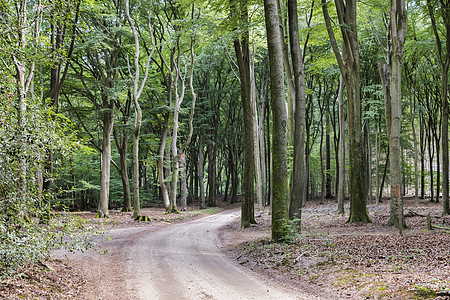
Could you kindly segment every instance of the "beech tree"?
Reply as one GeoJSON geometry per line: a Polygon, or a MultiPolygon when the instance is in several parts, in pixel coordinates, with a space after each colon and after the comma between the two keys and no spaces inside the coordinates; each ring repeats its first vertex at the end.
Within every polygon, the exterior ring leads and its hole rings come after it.
{"type": "Polygon", "coordinates": [[[273,189],[272,204],[272,240],[276,242],[284,240],[287,236],[287,230],[286,226],[287,218],[287,213],[286,204],[288,197],[287,147],[287,117],[285,101],[283,62],[282,56],[281,35],[278,15],[277,0],[264,0],[265,21],[266,25],[270,72],[270,82],[271,104],[273,120],[273,129],[272,154],[273,158],[272,171],[272,185],[273,189]]]}
{"type": "MultiPolygon", "coordinates": [[[[243,33],[234,40],[234,47],[236,55],[239,72],[242,108],[244,119],[244,169],[242,182],[242,194],[243,192],[241,219],[241,227],[246,228],[256,223],[254,216],[254,179],[255,171],[254,130],[252,114],[252,91],[251,64],[249,41],[249,33],[247,28],[243,33]]],[[[238,16],[244,27],[248,26],[248,0],[242,1],[231,3],[231,15],[238,16]]]]}
{"type": "Polygon", "coordinates": [[[345,62],[341,54],[334,34],[330,16],[328,12],[328,5],[326,0],[322,0],[322,7],[324,16],[331,45],[336,58],[347,89],[347,95],[348,99],[347,106],[349,147],[350,173],[349,191],[350,193],[350,213],[348,222],[362,222],[366,223],[370,221],[367,211],[367,206],[366,188],[364,187],[365,177],[363,142],[361,116],[360,81],[360,63],[358,42],[356,13],[357,9],[356,0],[334,0],[343,41],[343,51],[345,54],[345,62]]]}
{"type": "Polygon", "coordinates": [[[289,209],[289,219],[301,219],[301,211],[306,195],[306,180],[305,151],[305,101],[305,79],[302,52],[300,47],[298,23],[297,0],[288,0],[289,32],[294,80],[294,92],[295,96],[294,117],[294,139],[293,149],[294,153],[292,190],[289,209]]]}
{"type": "Polygon", "coordinates": [[[392,66],[392,75],[390,85],[390,112],[390,130],[389,134],[390,164],[391,188],[391,214],[389,225],[393,225],[399,228],[401,234],[404,226],[403,213],[403,203],[401,163],[401,151],[400,142],[402,114],[402,101],[401,82],[403,59],[403,50],[406,37],[407,23],[407,16],[405,2],[404,0],[391,0],[390,18],[392,49],[392,53],[390,53],[392,66]]]}
{"type": "Polygon", "coordinates": [[[145,86],[148,76],[151,59],[155,49],[155,45],[153,37],[153,32],[151,23],[151,8],[152,4],[151,0],[149,4],[150,5],[148,19],[148,24],[151,36],[152,48],[148,56],[145,68],[145,74],[142,80],[140,78],[140,44],[138,34],[130,14],[129,0],[125,0],[125,6],[126,14],[128,22],[131,28],[134,39],[134,77],[131,70],[130,63],[128,60],[128,71],[133,84],[132,97],[135,110],[135,120],[133,134],[133,205],[134,207],[133,218],[139,219],[140,215],[139,183],[139,142],[142,118],[142,110],[139,103],[139,99],[145,86]]]}
{"type": "Polygon", "coordinates": [[[428,11],[431,21],[432,27],[436,42],[438,60],[441,70],[441,86],[442,108],[442,122],[441,126],[442,136],[442,149],[443,153],[442,157],[443,161],[442,172],[443,172],[442,189],[442,208],[445,215],[450,214],[449,195],[449,166],[448,133],[448,109],[448,75],[450,64],[450,1],[446,0],[435,1],[431,0],[427,0],[427,5],[428,11]],[[439,25],[436,19],[437,14],[441,16],[443,25],[442,29],[438,29],[439,25]],[[440,31],[445,39],[445,46],[443,50],[440,31]]]}

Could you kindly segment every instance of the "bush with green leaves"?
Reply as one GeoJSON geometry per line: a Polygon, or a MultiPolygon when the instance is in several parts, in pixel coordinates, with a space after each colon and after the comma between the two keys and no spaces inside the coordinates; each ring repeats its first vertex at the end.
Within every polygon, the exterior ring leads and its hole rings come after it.
{"type": "Polygon", "coordinates": [[[59,157],[68,156],[77,144],[71,133],[70,122],[62,116],[54,113],[52,108],[42,99],[31,97],[26,100],[23,118],[19,122],[19,105],[14,84],[16,80],[0,71],[0,137],[0,278],[12,275],[17,271],[18,267],[30,262],[35,262],[49,258],[51,252],[55,249],[64,248],[70,251],[86,249],[93,246],[92,240],[94,232],[83,220],[67,216],[45,220],[45,224],[41,224],[43,214],[50,213],[49,200],[51,192],[42,190],[42,178],[53,176],[53,179],[57,174],[45,174],[45,162],[49,152],[57,153],[59,157]]]}

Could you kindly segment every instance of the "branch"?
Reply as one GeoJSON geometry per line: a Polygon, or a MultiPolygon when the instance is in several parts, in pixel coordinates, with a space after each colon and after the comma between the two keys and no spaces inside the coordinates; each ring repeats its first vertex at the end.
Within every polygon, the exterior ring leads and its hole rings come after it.
{"type": "Polygon", "coordinates": [[[322,4],[322,8],[325,21],[332,48],[338,63],[339,67],[344,78],[346,78],[346,74],[347,74],[345,66],[341,55],[337,44],[335,36],[333,31],[327,6],[327,0],[321,0],[322,4]]]}

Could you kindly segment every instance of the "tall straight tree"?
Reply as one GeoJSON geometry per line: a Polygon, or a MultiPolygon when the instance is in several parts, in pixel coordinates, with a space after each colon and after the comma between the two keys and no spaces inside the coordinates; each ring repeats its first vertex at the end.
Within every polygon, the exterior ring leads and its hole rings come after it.
{"type": "MultiPolygon", "coordinates": [[[[241,98],[244,120],[244,170],[242,188],[242,192],[243,196],[242,200],[241,227],[246,228],[256,223],[254,216],[254,158],[254,132],[252,114],[252,90],[250,68],[251,58],[250,60],[249,37],[249,33],[247,28],[234,42],[234,46],[238,64],[240,82],[241,98]]],[[[231,14],[235,16],[240,16],[239,20],[243,23],[243,26],[248,26],[248,0],[236,1],[231,3],[231,14]]]]}
{"type": "Polygon", "coordinates": [[[276,242],[285,239],[287,235],[287,227],[286,229],[287,215],[286,203],[288,195],[287,148],[287,119],[285,95],[281,36],[278,13],[277,0],[264,0],[265,22],[266,26],[270,71],[271,93],[271,104],[273,119],[273,125],[272,172],[272,240],[276,242]]]}
{"type": "Polygon", "coordinates": [[[133,203],[134,209],[132,218],[138,219],[140,215],[139,183],[139,141],[142,118],[142,110],[139,103],[139,99],[145,86],[147,79],[151,60],[155,47],[152,26],[150,22],[151,10],[152,3],[150,0],[149,6],[150,4],[148,19],[148,24],[151,36],[151,40],[153,47],[148,56],[145,69],[145,75],[140,83],[140,47],[139,37],[133,21],[130,15],[129,0],[126,0],[125,3],[127,20],[131,28],[134,39],[134,76],[133,78],[130,65],[128,62],[128,66],[130,77],[132,77],[133,87],[132,97],[135,110],[135,120],[133,134],[133,203]]]}
{"type": "Polygon", "coordinates": [[[406,37],[407,23],[407,15],[406,11],[405,0],[391,0],[390,19],[392,50],[391,60],[392,68],[390,87],[390,105],[391,115],[389,142],[390,164],[391,188],[391,216],[390,221],[394,226],[398,227],[401,234],[404,225],[403,220],[402,180],[401,163],[401,150],[400,143],[401,131],[402,109],[401,76],[402,72],[403,50],[406,37]]]}
{"type": "Polygon", "coordinates": [[[428,11],[432,24],[432,26],[436,41],[438,58],[439,64],[441,68],[441,86],[442,108],[442,142],[443,156],[442,154],[443,161],[442,196],[443,214],[450,214],[449,197],[449,164],[448,141],[448,75],[450,64],[450,0],[438,0],[440,1],[427,0],[428,11]],[[440,13],[441,15],[444,29],[439,29],[436,20],[436,15],[440,13]],[[441,38],[439,32],[444,33],[445,43],[445,54],[442,46],[441,38]],[[435,2],[439,2],[440,6],[435,4],[435,2]]]}
{"type": "Polygon", "coordinates": [[[347,222],[371,222],[367,212],[367,204],[366,189],[364,186],[365,179],[363,142],[361,116],[360,81],[360,63],[356,19],[356,0],[335,0],[335,5],[339,24],[343,39],[343,50],[346,60],[344,61],[339,50],[332,26],[328,8],[327,0],[321,0],[323,13],[331,45],[336,58],[347,89],[347,94],[348,100],[347,105],[349,148],[350,174],[350,185],[349,189],[350,197],[350,214],[347,222]]]}
{"type": "Polygon", "coordinates": [[[301,219],[301,211],[306,195],[306,176],[305,153],[305,142],[304,138],[305,134],[305,81],[303,60],[302,53],[300,46],[299,35],[298,21],[297,4],[297,0],[288,0],[288,15],[289,33],[294,80],[295,99],[294,114],[294,119],[295,129],[293,133],[294,137],[294,143],[293,179],[289,211],[289,219],[301,219]]]}

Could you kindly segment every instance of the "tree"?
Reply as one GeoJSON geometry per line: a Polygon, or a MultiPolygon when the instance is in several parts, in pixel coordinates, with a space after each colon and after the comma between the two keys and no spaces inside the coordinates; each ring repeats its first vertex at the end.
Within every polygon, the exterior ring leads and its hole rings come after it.
{"type": "Polygon", "coordinates": [[[448,75],[450,64],[450,1],[446,0],[440,0],[439,2],[441,6],[434,4],[438,1],[427,0],[427,6],[432,25],[437,47],[438,61],[441,68],[441,86],[442,108],[442,121],[441,128],[442,134],[443,162],[442,171],[443,169],[442,194],[442,207],[444,215],[450,214],[449,195],[449,161],[448,138],[448,88],[448,75]],[[439,29],[436,20],[436,10],[438,10],[442,17],[443,25],[444,29],[439,29]],[[443,50],[441,38],[439,32],[444,33],[445,43],[445,54],[443,50]]]}
{"type": "Polygon", "coordinates": [[[407,14],[404,0],[391,0],[390,20],[392,47],[391,64],[392,62],[392,75],[390,85],[391,98],[390,106],[391,116],[389,137],[390,159],[391,193],[391,215],[389,224],[398,227],[401,234],[404,226],[403,213],[402,183],[401,154],[400,140],[401,134],[402,106],[401,79],[403,59],[403,50],[406,37],[407,23],[407,14]]]}
{"type": "Polygon", "coordinates": [[[294,151],[293,172],[293,177],[292,190],[289,209],[289,217],[291,220],[296,219],[301,219],[301,211],[306,195],[306,180],[305,151],[305,101],[305,81],[303,60],[302,53],[300,46],[298,25],[297,0],[288,0],[289,38],[290,36],[291,53],[294,77],[295,95],[294,120],[295,124],[293,151],[294,151]]]}
{"type": "Polygon", "coordinates": [[[135,50],[134,59],[134,78],[132,75],[130,64],[128,61],[128,71],[133,83],[132,97],[135,110],[135,120],[133,134],[133,203],[134,207],[133,218],[138,219],[140,216],[139,182],[139,140],[141,128],[142,116],[142,110],[139,103],[139,99],[145,86],[148,76],[151,59],[155,49],[155,45],[153,37],[153,33],[150,16],[151,16],[151,9],[152,3],[150,0],[149,7],[148,24],[151,36],[152,49],[147,59],[144,77],[140,83],[140,47],[138,34],[133,21],[130,15],[129,0],[125,1],[127,19],[130,26],[131,27],[135,45],[134,52],[135,50]]]}
{"type": "MultiPolygon", "coordinates": [[[[234,39],[234,47],[238,63],[241,92],[242,109],[244,117],[244,168],[242,188],[242,192],[243,196],[242,201],[241,226],[243,228],[250,227],[250,224],[255,224],[254,213],[254,173],[255,169],[254,150],[254,130],[252,114],[252,89],[250,69],[250,64],[249,33],[247,29],[239,38],[234,39]]],[[[238,3],[234,2],[231,7],[231,15],[240,15],[240,19],[247,27],[248,19],[248,4],[247,0],[243,0],[238,3]],[[238,10],[236,5],[239,5],[238,10]]]]}
{"type": "Polygon", "coordinates": [[[96,143],[91,131],[83,125],[94,147],[100,151],[101,155],[100,196],[98,207],[98,218],[109,217],[109,210],[110,172],[112,159],[111,136],[113,129],[117,103],[121,97],[122,88],[119,73],[121,65],[121,57],[122,47],[121,30],[124,24],[119,17],[123,12],[123,7],[114,3],[101,2],[92,4],[97,6],[91,10],[83,10],[83,19],[90,23],[85,25],[86,29],[80,39],[78,50],[74,55],[71,65],[77,79],[74,90],[80,95],[90,100],[101,121],[101,143],[96,143]]]}
{"type": "Polygon", "coordinates": [[[365,184],[364,158],[361,116],[360,81],[360,64],[356,17],[356,0],[335,0],[335,4],[344,45],[343,50],[346,58],[345,63],[340,53],[331,23],[331,19],[328,10],[328,5],[326,0],[322,0],[322,9],[331,45],[336,58],[347,89],[347,95],[348,99],[347,106],[350,167],[350,185],[349,189],[350,197],[350,214],[347,222],[370,222],[366,207],[367,201],[365,184]]]}
{"type": "Polygon", "coordinates": [[[285,101],[283,63],[282,55],[281,34],[279,24],[277,0],[264,0],[264,7],[269,59],[271,90],[271,104],[273,120],[273,127],[272,154],[273,158],[272,171],[273,188],[272,213],[272,240],[276,242],[285,239],[287,235],[287,230],[286,225],[287,219],[286,202],[288,198],[287,148],[287,118],[285,101]]]}

